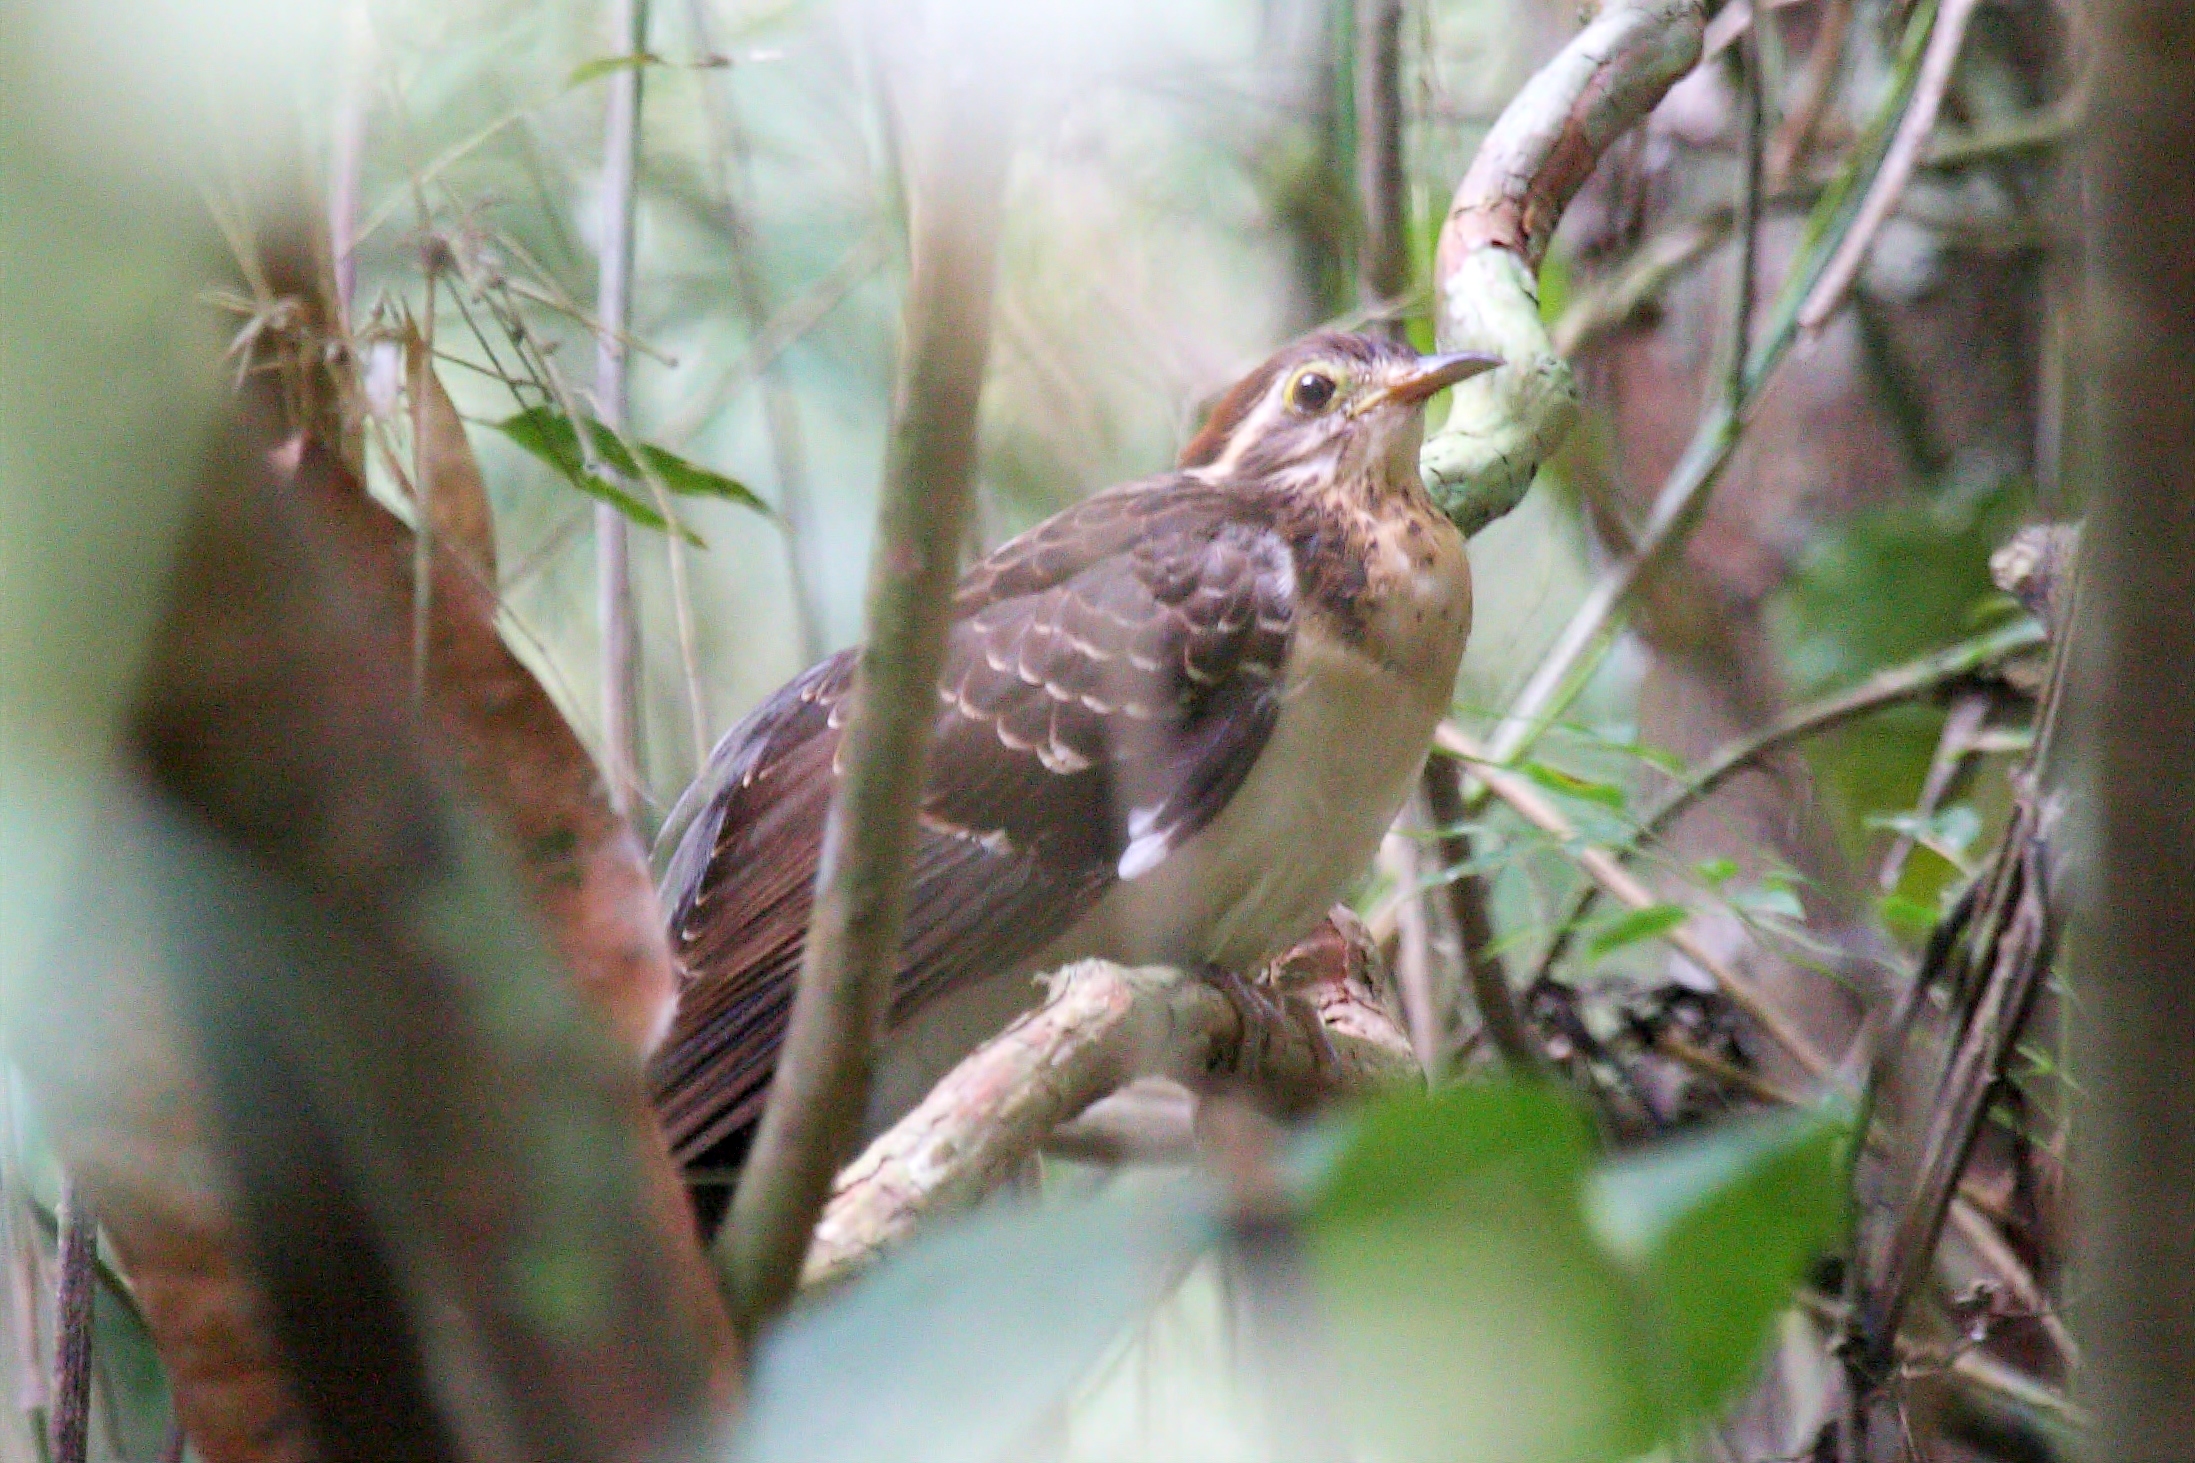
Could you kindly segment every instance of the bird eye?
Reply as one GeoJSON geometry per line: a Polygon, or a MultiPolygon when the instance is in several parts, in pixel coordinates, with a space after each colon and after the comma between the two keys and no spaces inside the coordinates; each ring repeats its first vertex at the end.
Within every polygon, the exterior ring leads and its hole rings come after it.
{"type": "Polygon", "coordinates": [[[1306,416],[1322,412],[1335,398],[1338,388],[1334,377],[1322,371],[1313,369],[1302,372],[1289,385],[1286,402],[1291,409],[1306,416]]]}

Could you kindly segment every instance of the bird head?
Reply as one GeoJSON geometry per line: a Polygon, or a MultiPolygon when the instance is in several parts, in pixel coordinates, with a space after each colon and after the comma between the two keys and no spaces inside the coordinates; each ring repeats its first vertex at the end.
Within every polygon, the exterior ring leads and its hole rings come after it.
{"type": "Polygon", "coordinates": [[[1502,364],[1497,357],[1476,353],[1421,355],[1404,344],[1380,336],[1323,331],[1290,344],[1239,382],[1219,401],[1203,429],[1181,454],[1180,467],[1199,476],[1309,489],[1365,489],[1375,493],[1414,489],[1426,402],[1441,389],[1502,364]]]}

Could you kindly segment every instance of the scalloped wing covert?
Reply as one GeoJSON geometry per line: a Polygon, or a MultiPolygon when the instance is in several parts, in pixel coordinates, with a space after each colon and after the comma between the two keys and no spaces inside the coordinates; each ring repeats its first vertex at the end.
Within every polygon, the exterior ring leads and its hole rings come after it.
{"type": "MultiPolygon", "coordinates": [[[[1279,531],[1243,498],[1176,476],[1125,485],[1090,499],[1004,546],[968,573],[956,597],[916,853],[893,1020],[966,982],[1019,968],[1064,936],[1116,881],[1139,876],[1210,821],[1241,784],[1272,730],[1298,607],[1295,562],[1279,531]]],[[[776,1062],[797,977],[855,653],[835,655],[785,687],[725,738],[670,828],[678,840],[663,881],[675,948],[689,977],[671,1035],[651,1066],[651,1083],[680,1160],[733,1167],[740,1159],[776,1062]]]]}

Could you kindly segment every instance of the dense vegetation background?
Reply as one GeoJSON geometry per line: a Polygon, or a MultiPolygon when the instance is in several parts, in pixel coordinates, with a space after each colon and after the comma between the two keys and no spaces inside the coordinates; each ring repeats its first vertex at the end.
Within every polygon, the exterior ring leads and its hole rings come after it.
{"type": "MultiPolygon", "coordinates": [[[[1437,771],[1355,896],[1415,1053],[1452,1085],[1122,1169],[1053,1151],[1012,1196],[798,1312],[746,1369],[729,1346],[621,1067],[553,972],[589,948],[438,801],[442,787],[372,738],[374,703],[429,695],[437,664],[504,667],[494,637],[547,694],[505,743],[452,710],[436,767],[490,765],[574,734],[645,841],[724,731],[792,673],[857,639],[904,354],[922,89],[952,69],[966,154],[1007,151],[970,553],[1106,485],[1166,468],[1218,392],[1279,343],[1319,325],[1390,322],[1435,343],[1435,242],[1451,196],[1501,109],[1586,18],[1542,0],[1134,0],[932,5],[721,0],[116,8],[105,24],[24,1],[7,6],[9,576],[8,1019],[4,1459],[47,1457],[66,1376],[68,1236],[84,1275],[87,1194],[218,1196],[193,1240],[257,1267],[270,1355],[154,1347],[144,1317],[219,1267],[188,1248],[97,1249],[87,1456],[632,1456],[643,1444],[786,1458],[2038,1458],[2080,1448],[2068,1165],[2083,1074],[2066,971],[2068,788],[2100,775],[2056,747],[2077,601],[2071,532],[2102,479],[2082,339],[2083,196],[2073,159],[2111,55],[2087,7],[2050,0],[1816,0],[1712,6],[1701,63],[1600,160],[1539,273],[1541,315],[1578,377],[1581,418],[1524,502],[1471,540],[1478,615],[1437,771]],[[351,444],[367,490],[412,525],[415,480],[476,484],[479,512],[398,544],[377,514],[345,551],[398,568],[353,601],[285,574],[284,491],[256,481],[249,445],[295,428],[351,444]],[[631,534],[632,776],[619,767],[597,551],[607,501],[631,534]],[[107,750],[126,724],[139,770],[276,877],[236,883],[200,824],[134,803],[107,750]],[[222,710],[290,685],[313,736],[226,740],[222,710]],[[412,681],[328,671],[396,625],[412,681]],[[185,1440],[168,1378],[229,1416],[273,1420],[185,1440]],[[369,831],[347,845],[278,797],[294,780],[369,831]],[[605,325],[601,273],[630,238],[628,318],[605,325]],[[283,1210],[280,1173],[352,1175],[283,1210]],[[233,1379],[296,1390],[315,1431],[233,1379]],[[704,1408],[744,1417],[730,1441],[696,1442],[704,1408]],[[1380,182],[1374,143],[1391,122],[1404,166],[1380,182]],[[480,595],[430,566],[454,542],[480,595]]],[[[644,998],[603,996],[621,1038],[644,998]]]]}

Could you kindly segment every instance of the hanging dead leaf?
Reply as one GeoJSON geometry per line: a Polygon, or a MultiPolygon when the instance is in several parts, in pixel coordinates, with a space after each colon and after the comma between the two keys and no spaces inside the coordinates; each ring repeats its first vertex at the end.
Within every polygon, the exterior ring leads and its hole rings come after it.
{"type": "MultiPolygon", "coordinates": [[[[541,684],[505,644],[496,626],[497,602],[490,588],[438,543],[429,600],[429,729],[439,748],[461,768],[472,791],[493,814],[520,862],[551,934],[581,990],[599,1008],[622,1043],[639,1056],[650,1050],[668,1023],[676,989],[665,927],[644,851],[629,825],[613,809],[592,757],[541,684]]],[[[408,639],[413,604],[412,543],[409,531],[330,456],[312,447],[291,482],[353,581],[361,603],[382,633],[408,639]]]]}
{"type": "Polygon", "coordinates": [[[455,547],[460,557],[475,569],[483,583],[492,588],[496,582],[496,549],[492,513],[482,475],[459,414],[433,368],[430,344],[413,329],[405,338],[407,386],[414,446],[413,489],[423,499],[435,542],[455,547]]]}

